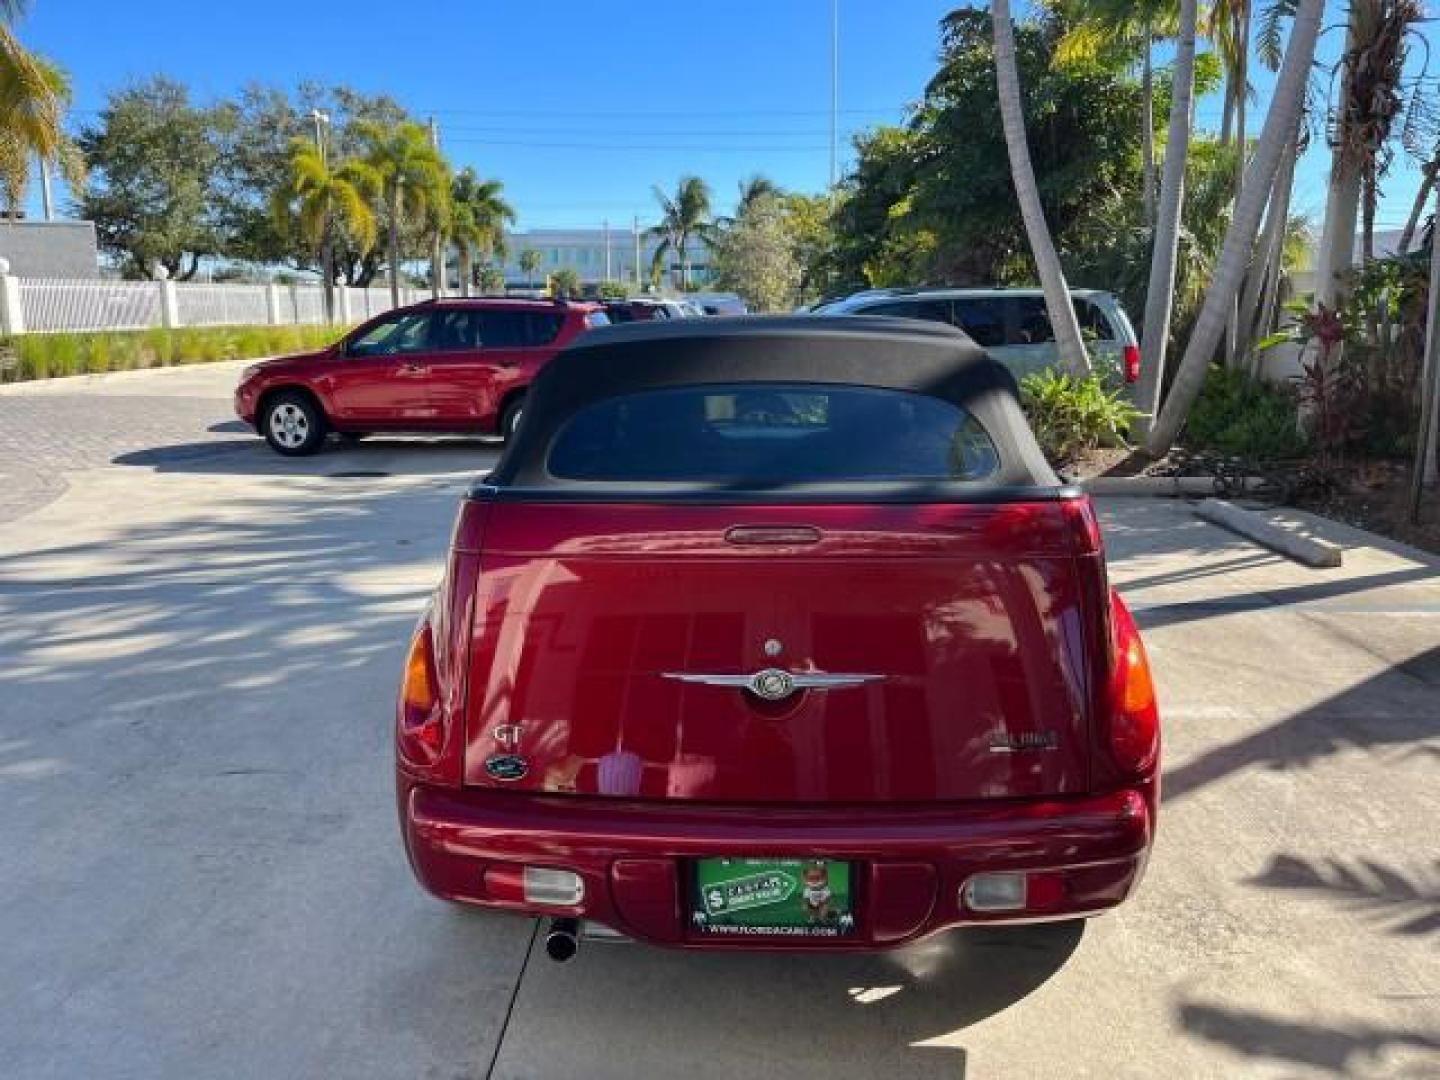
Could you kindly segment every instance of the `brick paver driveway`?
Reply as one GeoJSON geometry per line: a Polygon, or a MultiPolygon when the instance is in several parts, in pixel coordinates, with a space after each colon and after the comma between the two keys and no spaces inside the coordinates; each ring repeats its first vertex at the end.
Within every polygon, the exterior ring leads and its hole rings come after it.
{"type": "Polygon", "coordinates": [[[436,577],[458,491],[495,453],[479,441],[379,440],[290,462],[230,426],[234,365],[0,392],[0,1064],[10,1078],[611,1077],[1431,1077],[1440,1075],[1440,601],[1434,561],[1337,527],[1330,534],[1348,546],[1343,570],[1305,571],[1196,520],[1184,504],[1117,500],[1104,507],[1114,577],[1145,626],[1166,719],[1166,798],[1150,874],[1132,905],[1086,926],[947,935],[897,953],[870,957],[692,956],[635,946],[586,945],[569,966],[546,962],[530,922],[456,910],[419,894],[399,848],[389,773],[389,711],[406,634],[436,577]]]}

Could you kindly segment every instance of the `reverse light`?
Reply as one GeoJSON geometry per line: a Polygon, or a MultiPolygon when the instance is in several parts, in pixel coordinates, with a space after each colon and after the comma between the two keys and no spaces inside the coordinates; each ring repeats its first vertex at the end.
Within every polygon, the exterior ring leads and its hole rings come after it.
{"type": "Polygon", "coordinates": [[[486,870],[483,879],[486,893],[497,900],[560,907],[575,907],[583,901],[585,892],[583,879],[576,873],[560,869],[503,863],[493,865],[486,870]]]}
{"type": "Polygon", "coordinates": [[[1004,912],[1025,911],[1042,913],[1060,908],[1066,902],[1068,895],[1064,872],[1057,870],[1038,870],[1040,871],[982,873],[970,878],[962,888],[961,904],[976,912],[1004,912]]]}
{"type": "Polygon", "coordinates": [[[444,733],[434,662],[432,633],[429,623],[425,622],[416,630],[407,656],[398,711],[398,747],[402,758],[410,764],[423,767],[433,766],[440,756],[444,733]]]}
{"type": "Polygon", "coordinates": [[[1123,351],[1123,362],[1124,376],[1127,383],[1137,383],[1140,377],[1141,355],[1139,345],[1126,345],[1123,351]]]}

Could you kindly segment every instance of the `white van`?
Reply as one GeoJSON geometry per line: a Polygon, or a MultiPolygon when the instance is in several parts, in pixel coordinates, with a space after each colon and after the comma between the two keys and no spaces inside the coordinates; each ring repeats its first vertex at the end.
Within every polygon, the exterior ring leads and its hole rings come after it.
{"type": "MultiPolygon", "coordinates": [[[[1042,291],[1037,288],[920,288],[869,290],[820,306],[816,316],[877,315],[938,321],[958,326],[1018,378],[1057,364],[1057,350],[1042,291]]],[[[1086,289],[1070,290],[1082,333],[1093,352],[1110,361],[1129,383],[1139,380],[1140,353],[1137,336],[1117,298],[1112,293],[1086,289]]]]}

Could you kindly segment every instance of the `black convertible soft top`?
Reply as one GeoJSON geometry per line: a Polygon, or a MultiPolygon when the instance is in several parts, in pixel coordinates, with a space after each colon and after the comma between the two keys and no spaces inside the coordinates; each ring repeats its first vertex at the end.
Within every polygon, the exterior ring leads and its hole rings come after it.
{"type": "MultiPolygon", "coordinates": [[[[546,459],[557,435],[571,418],[591,403],[638,392],[708,384],[753,383],[839,384],[900,390],[944,399],[969,411],[988,432],[1000,456],[1000,469],[981,484],[940,485],[953,488],[982,486],[1001,498],[1007,489],[1061,489],[1061,485],[1039,449],[1021,411],[1014,376],[962,332],[946,325],[899,318],[853,317],[842,319],[755,316],[642,322],[603,327],[585,333],[544,367],[528,391],[523,421],[494,472],[483,482],[490,497],[505,497],[506,489],[523,489],[536,494],[581,494],[590,484],[552,477],[546,459]]],[[[928,497],[910,484],[906,501],[928,497]]],[[[874,491],[876,498],[905,497],[903,493],[874,491]]]]}

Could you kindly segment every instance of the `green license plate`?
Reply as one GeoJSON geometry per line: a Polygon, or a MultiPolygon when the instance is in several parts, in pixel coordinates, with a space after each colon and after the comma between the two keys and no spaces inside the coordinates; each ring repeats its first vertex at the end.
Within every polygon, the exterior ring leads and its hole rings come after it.
{"type": "Polygon", "coordinates": [[[844,937],[855,933],[852,864],[828,859],[786,859],[730,858],[696,860],[690,925],[699,933],[720,936],[844,937]]]}

